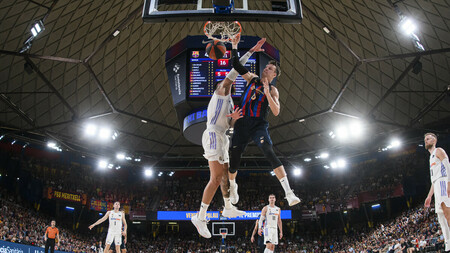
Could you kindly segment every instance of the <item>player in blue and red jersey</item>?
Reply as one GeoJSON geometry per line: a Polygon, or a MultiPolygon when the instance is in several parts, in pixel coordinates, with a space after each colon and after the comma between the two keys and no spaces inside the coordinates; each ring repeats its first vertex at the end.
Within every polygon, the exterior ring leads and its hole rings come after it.
{"type": "Polygon", "coordinates": [[[275,61],[269,61],[262,73],[260,77],[255,74],[248,71],[239,61],[237,50],[239,39],[232,41],[232,60],[233,68],[247,81],[247,85],[241,97],[239,106],[242,110],[243,118],[237,120],[234,126],[234,133],[232,139],[232,143],[229,172],[230,186],[230,199],[233,204],[237,203],[239,199],[237,190],[238,188],[235,180],[240,162],[241,156],[250,140],[253,140],[257,146],[261,149],[265,156],[269,161],[286,194],[286,198],[290,206],[297,204],[301,201],[293,192],[290,187],[284,167],[273,151],[273,145],[268,130],[268,125],[267,116],[269,112],[269,108],[275,116],[278,116],[280,111],[279,94],[277,88],[270,83],[281,74],[281,70],[279,64],[275,61]]]}

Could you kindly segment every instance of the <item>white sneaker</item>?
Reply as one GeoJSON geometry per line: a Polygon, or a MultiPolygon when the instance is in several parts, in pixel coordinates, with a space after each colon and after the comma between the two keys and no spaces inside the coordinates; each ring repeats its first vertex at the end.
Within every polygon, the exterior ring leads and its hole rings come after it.
{"type": "Polygon", "coordinates": [[[198,218],[198,214],[197,214],[193,216],[192,215],[191,221],[197,229],[198,232],[202,237],[207,238],[211,238],[211,234],[207,226],[207,221],[205,220],[201,220],[198,218]]]}
{"type": "Polygon", "coordinates": [[[238,186],[237,183],[235,187],[231,187],[230,185],[230,200],[233,205],[237,204],[239,200],[238,190],[238,186]]]}
{"type": "Polygon", "coordinates": [[[225,207],[222,213],[222,216],[229,218],[232,218],[245,215],[247,213],[244,211],[239,210],[234,206],[232,206],[232,207],[228,209],[226,208],[225,207]]]}
{"type": "Polygon", "coordinates": [[[287,199],[287,200],[289,204],[289,206],[293,206],[301,202],[301,200],[296,196],[295,195],[292,190],[288,192],[287,193],[285,198],[287,199]]]}

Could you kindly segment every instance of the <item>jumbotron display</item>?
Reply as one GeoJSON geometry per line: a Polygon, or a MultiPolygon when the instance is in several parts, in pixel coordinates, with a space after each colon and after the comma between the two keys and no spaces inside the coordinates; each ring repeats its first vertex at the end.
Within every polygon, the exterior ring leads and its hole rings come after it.
{"type": "MultiPolygon", "coordinates": [[[[189,54],[189,71],[188,98],[204,98],[211,97],[214,91],[214,84],[224,79],[232,67],[230,58],[231,52],[227,50],[223,58],[217,60],[213,60],[209,58],[205,50],[191,50],[189,54]]],[[[239,75],[234,84],[235,90],[232,95],[234,97],[240,97],[243,92],[247,82],[239,75]]],[[[256,56],[254,53],[245,65],[250,72],[257,73],[258,71],[256,56]]],[[[239,56],[245,54],[248,50],[239,50],[239,56]]]]}

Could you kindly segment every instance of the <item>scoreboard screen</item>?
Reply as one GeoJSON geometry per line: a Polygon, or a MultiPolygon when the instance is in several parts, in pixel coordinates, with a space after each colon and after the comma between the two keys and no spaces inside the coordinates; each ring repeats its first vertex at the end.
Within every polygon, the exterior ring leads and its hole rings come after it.
{"type": "MultiPolygon", "coordinates": [[[[191,50],[188,57],[189,62],[188,81],[188,98],[206,98],[212,96],[214,91],[213,88],[215,83],[223,80],[232,68],[231,59],[231,51],[226,50],[226,53],[222,59],[214,60],[210,59],[204,50],[191,50]]],[[[247,82],[239,75],[234,84],[235,92],[231,95],[234,97],[240,97],[244,90],[247,82]]],[[[249,59],[245,66],[251,73],[256,73],[257,67],[256,54],[253,54],[249,59]]],[[[239,57],[246,53],[248,50],[238,50],[239,57]]]]}

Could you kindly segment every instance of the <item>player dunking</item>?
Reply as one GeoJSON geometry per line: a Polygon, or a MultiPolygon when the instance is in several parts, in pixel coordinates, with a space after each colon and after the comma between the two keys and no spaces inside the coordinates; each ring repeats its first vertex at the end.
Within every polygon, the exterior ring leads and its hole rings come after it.
{"type": "Polygon", "coordinates": [[[109,218],[109,226],[107,235],[106,239],[106,243],[105,252],[109,252],[110,247],[113,241],[115,245],[116,253],[120,253],[120,247],[122,243],[122,235],[126,236],[127,226],[125,215],[122,211],[119,211],[120,207],[120,202],[114,202],[114,208],[112,211],[108,211],[105,216],[100,219],[93,224],[88,227],[91,231],[95,226],[102,223],[109,218]],[[122,225],[123,227],[123,233],[122,230],[122,225]]]}
{"type": "Polygon", "coordinates": [[[445,251],[450,251],[450,230],[448,221],[450,221],[450,182],[449,178],[450,174],[450,168],[449,159],[444,149],[440,148],[436,148],[437,136],[431,132],[424,135],[425,148],[430,152],[430,172],[432,184],[424,205],[426,207],[430,206],[432,196],[435,195],[435,208],[445,241],[445,251]]]}
{"type": "Polygon", "coordinates": [[[250,73],[239,61],[237,57],[237,47],[239,40],[232,42],[232,58],[233,66],[240,75],[248,82],[243,94],[242,94],[239,106],[242,110],[243,118],[237,120],[234,126],[234,133],[232,139],[231,157],[229,173],[230,187],[230,198],[232,203],[235,204],[240,200],[237,191],[238,187],[235,180],[240,163],[241,156],[251,138],[262,151],[271,164],[273,170],[281,184],[285,192],[289,205],[292,206],[299,203],[300,199],[296,197],[290,187],[284,167],[273,151],[272,141],[268,132],[268,123],[266,119],[269,108],[276,117],[280,111],[279,94],[277,88],[271,84],[272,80],[281,74],[280,67],[276,61],[269,61],[263,71],[260,78],[253,73],[250,73]]]}
{"type": "MultiPolygon", "coordinates": [[[[210,238],[211,234],[207,227],[206,214],[209,205],[212,200],[217,189],[220,185],[225,204],[225,207],[222,213],[223,217],[235,217],[244,215],[246,213],[237,209],[231,203],[229,196],[228,174],[229,162],[229,157],[228,153],[229,145],[229,140],[225,133],[232,124],[230,117],[235,120],[241,117],[241,111],[238,107],[233,111],[234,104],[231,95],[232,85],[238,74],[233,68],[223,81],[218,84],[208,105],[207,114],[207,127],[202,136],[202,145],[204,149],[204,156],[208,161],[210,172],[210,179],[204,190],[199,213],[191,218],[192,223],[195,225],[200,235],[206,238],[210,238]]],[[[253,52],[259,52],[265,41],[260,41],[242,57],[241,61],[245,64],[253,52]]]]}
{"type": "Polygon", "coordinates": [[[273,253],[276,245],[278,245],[278,227],[280,231],[279,235],[279,239],[282,239],[283,235],[282,230],[281,212],[279,207],[275,206],[276,198],[274,194],[270,194],[269,197],[269,204],[262,209],[261,216],[258,223],[259,228],[258,233],[261,236],[264,228],[264,243],[266,246],[264,253],[273,253]],[[263,228],[263,224],[264,220],[266,221],[263,228]]]}

